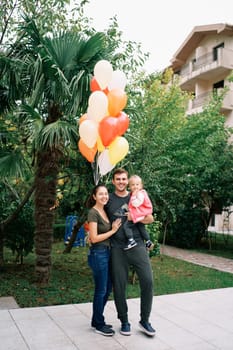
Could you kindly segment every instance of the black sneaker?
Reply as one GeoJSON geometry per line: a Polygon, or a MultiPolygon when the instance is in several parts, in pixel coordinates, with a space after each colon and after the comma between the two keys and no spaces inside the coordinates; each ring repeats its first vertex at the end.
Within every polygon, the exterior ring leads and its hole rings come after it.
{"type": "Polygon", "coordinates": [[[154,336],[156,332],[155,329],[154,330],[150,323],[142,321],[140,321],[139,324],[139,326],[144,333],[150,336],[154,336]]]}
{"type": "Polygon", "coordinates": [[[128,250],[136,246],[137,244],[135,240],[133,239],[131,240],[130,240],[128,244],[124,249],[124,250],[128,250]]]}
{"type": "Polygon", "coordinates": [[[131,335],[131,328],[129,323],[122,323],[120,331],[121,334],[127,336],[131,335]]]}
{"type": "Polygon", "coordinates": [[[147,243],[145,244],[147,249],[150,250],[152,250],[154,248],[154,244],[149,240],[145,242],[147,243]]]}
{"type": "Polygon", "coordinates": [[[106,336],[112,336],[116,333],[115,332],[112,328],[108,327],[105,324],[104,326],[96,328],[95,331],[96,333],[106,336]]]}
{"type": "MultiPolygon", "coordinates": [[[[96,324],[93,322],[92,321],[91,326],[92,328],[96,328],[96,324]]],[[[110,324],[106,324],[103,326],[105,326],[109,328],[110,328],[114,327],[110,324]]]]}

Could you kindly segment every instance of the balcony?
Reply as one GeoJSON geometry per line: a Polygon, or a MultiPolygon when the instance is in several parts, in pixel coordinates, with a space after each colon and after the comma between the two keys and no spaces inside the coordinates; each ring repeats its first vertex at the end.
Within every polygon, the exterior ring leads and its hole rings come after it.
{"type": "Polygon", "coordinates": [[[230,72],[233,68],[233,51],[228,49],[223,48],[219,48],[216,53],[210,52],[205,55],[199,57],[195,60],[183,66],[179,74],[180,76],[180,85],[183,90],[190,91],[194,91],[195,83],[197,79],[208,80],[213,81],[215,77],[221,76],[226,77],[230,72]]]}
{"type": "MultiPolygon", "coordinates": [[[[188,110],[188,114],[190,114],[199,111],[203,108],[201,107],[206,104],[210,101],[212,97],[213,92],[212,90],[201,94],[195,98],[193,99],[195,100],[190,101],[188,110]]],[[[223,111],[232,111],[233,109],[233,90],[229,90],[224,97],[221,109],[223,111]]]]}

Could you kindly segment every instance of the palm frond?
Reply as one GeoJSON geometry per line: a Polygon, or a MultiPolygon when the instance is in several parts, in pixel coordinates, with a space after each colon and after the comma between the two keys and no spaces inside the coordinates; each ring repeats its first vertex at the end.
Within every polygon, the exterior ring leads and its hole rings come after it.
{"type": "Polygon", "coordinates": [[[40,149],[45,148],[57,148],[62,149],[65,147],[70,144],[74,144],[74,142],[77,142],[78,136],[77,126],[75,125],[71,125],[71,124],[67,122],[62,120],[59,120],[55,122],[47,125],[42,129],[38,136],[38,144],[40,148],[40,149]]]}
{"type": "MultiPolygon", "coordinates": [[[[77,52],[76,59],[78,64],[82,63],[86,63],[91,60],[95,60],[96,61],[97,57],[95,57],[101,53],[102,55],[106,44],[106,38],[104,33],[99,32],[97,33],[91,37],[83,44],[82,49],[77,50],[77,52]]],[[[97,62],[94,63],[93,61],[94,65],[97,62]]]]}
{"type": "Polygon", "coordinates": [[[77,115],[78,110],[81,114],[80,108],[80,106],[82,110],[86,110],[87,109],[88,99],[90,92],[89,88],[90,86],[90,76],[84,73],[86,72],[83,71],[79,71],[79,73],[72,78],[70,85],[70,90],[72,91],[72,95],[70,100],[69,103],[69,109],[71,114],[76,115],[77,115]]]}
{"type": "Polygon", "coordinates": [[[41,120],[41,116],[38,111],[34,109],[31,105],[26,104],[22,104],[21,107],[21,111],[25,113],[27,115],[27,119],[34,120],[41,120]]]}
{"type": "Polygon", "coordinates": [[[39,30],[36,25],[35,21],[27,15],[25,14],[22,15],[22,16],[24,20],[23,24],[20,25],[23,35],[28,37],[28,44],[29,42],[28,48],[33,47],[35,48],[36,47],[40,45],[43,40],[42,36],[40,34],[39,30]]]}
{"type": "Polygon", "coordinates": [[[70,70],[74,68],[75,62],[74,60],[78,51],[82,50],[82,47],[86,44],[81,35],[75,33],[69,32],[65,32],[54,38],[45,38],[44,44],[44,48],[46,48],[46,53],[48,57],[52,57],[54,62],[59,68],[65,72],[70,70]]]}
{"type": "Polygon", "coordinates": [[[30,169],[28,164],[23,154],[19,148],[16,148],[13,152],[3,155],[0,159],[0,177],[17,178],[24,178],[30,169]]]}

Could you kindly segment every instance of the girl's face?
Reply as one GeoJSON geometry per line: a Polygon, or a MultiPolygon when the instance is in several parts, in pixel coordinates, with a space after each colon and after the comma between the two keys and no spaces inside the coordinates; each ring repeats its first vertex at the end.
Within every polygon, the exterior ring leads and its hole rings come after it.
{"type": "Polygon", "coordinates": [[[105,205],[106,205],[109,199],[109,196],[107,188],[103,186],[99,186],[97,190],[95,195],[93,195],[93,197],[96,202],[96,204],[105,205]]]}
{"type": "Polygon", "coordinates": [[[141,190],[143,186],[142,187],[142,183],[141,179],[135,178],[131,178],[133,179],[130,179],[129,183],[129,187],[132,192],[136,191],[141,190]]]}

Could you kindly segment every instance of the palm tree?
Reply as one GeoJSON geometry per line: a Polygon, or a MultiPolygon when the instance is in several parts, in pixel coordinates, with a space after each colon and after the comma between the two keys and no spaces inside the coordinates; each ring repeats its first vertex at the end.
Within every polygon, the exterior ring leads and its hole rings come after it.
{"type": "MultiPolygon", "coordinates": [[[[77,118],[87,107],[91,74],[97,61],[103,57],[107,57],[106,41],[103,33],[95,33],[89,37],[70,31],[55,34],[46,37],[41,35],[34,21],[26,17],[25,21],[23,41],[17,43],[11,52],[10,59],[15,60],[20,60],[21,68],[19,73],[20,81],[23,85],[22,90],[23,94],[18,102],[20,112],[17,114],[20,127],[23,131],[25,144],[29,144],[32,156],[32,163],[34,167],[35,205],[35,244],[36,262],[35,266],[36,282],[40,285],[45,285],[49,282],[51,266],[51,254],[53,235],[54,211],[50,210],[56,199],[57,178],[60,168],[61,161],[68,156],[69,148],[77,147],[77,118]]],[[[12,90],[17,86],[9,86],[12,90]]]]}

